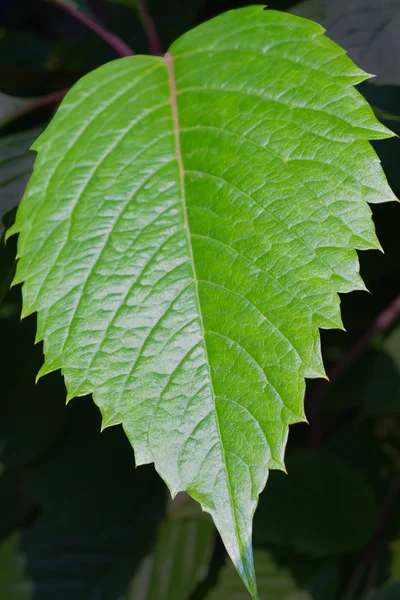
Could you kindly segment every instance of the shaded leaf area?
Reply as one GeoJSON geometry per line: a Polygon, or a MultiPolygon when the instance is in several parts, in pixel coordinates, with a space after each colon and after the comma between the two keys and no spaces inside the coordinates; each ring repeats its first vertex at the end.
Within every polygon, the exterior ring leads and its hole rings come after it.
{"type": "Polygon", "coordinates": [[[14,533],[6,539],[0,542],[0,596],[2,600],[33,600],[34,596],[34,588],[32,583],[27,577],[25,570],[25,560],[20,547],[20,539],[21,537],[19,533],[14,533]]]}
{"type": "Polygon", "coordinates": [[[4,316],[0,321],[1,338],[7,340],[7,349],[2,358],[3,386],[0,407],[0,437],[4,442],[2,456],[2,461],[6,469],[17,470],[33,464],[49,451],[64,435],[66,414],[64,401],[65,395],[61,379],[55,375],[34,385],[37,369],[42,359],[40,348],[32,345],[35,328],[34,320],[27,321],[21,325],[19,315],[20,305],[18,296],[14,292],[7,297],[3,308],[4,316]]]}
{"type": "Polygon", "coordinates": [[[361,420],[392,415],[400,414],[400,327],[396,327],[385,339],[375,340],[374,344],[363,353],[354,364],[350,370],[342,375],[334,385],[328,387],[324,403],[324,408],[327,412],[334,413],[357,409],[357,418],[361,420]]]}
{"type": "Polygon", "coordinates": [[[397,58],[400,50],[398,31],[400,24],[400,8],[397,0],[339,0],[323,0],[326,6],[326,18],[324,24],[332,38],[346,49],[353,60],[368,72],[377,75],[375,83],[390,85],[398,85],[400,81],[400,65],[397,58]]]}
{"type": "Polygon", "coordinates": [[[42,131],[42,128],[35,128],[23,132],[4,137],[0,137],[0,238],[4,233],[3,218],[6,213],[17,206],[23,195],[28,181],[32,172],[34,158],[34,154],[30,152],[30,148],[42,131]]]}
{"type": "Polygon", "coordinates": [[[8,535],[10,530],[21,528],[20,552],[24,555],[27,572],[34,586],[34,600],[76,600],[115,600],[119,591],[123,591],[143,556],[149,549],[159,520],[164,510],[165,498],[164,485],[150,468],[135,470],[132,451],[122,431],[117,427],[100,434],[100,416],[89,398],[79,399],[65,409],[65,395],[61,378],[53,376],[34,385],[36,369],[41,359],[41,349],[32,345],[35,323],[31,320],[19,325],[18,306],[15,294],[9,294],[5,304],[14,314],[0,320],[1,336],[9,341],[8,351],[3,358],[3,389],[0,405],[0,438],[4,440],[2,456],[5,471],[0,479],[0,536],[8,535]]]}
{"type": "Polygon", "coordinates": [[[9,113],[22,107],[28,103],[30,99],[16,97],[5,94],[0,92],[0,122],[4,121],[3,120],[9,113]]]}
{"type": "Polygon", "coordinates": [[[4,539],[15,531],[23,527],[29,522],[31,517],[35,510],[35,503],[33,497],[26,488],[23,476],[18,470],[6,470],[0,477],[0,508],[2,516],[0,520],[0,540],[4,539]]]}
{"type": "Polygon", "coordinates": [[[287,460],[288,475],[277,473],[271,474],[267,492],[261,496],[259,508],[255,520],[255,539],[257,543],[272,543],[289,547],[316,557],[326,557],[337,553],[342,554],[361,549],[373,535],[377,520],[377,506],[372,490],[358,471],[345,463],[321,452],[317,454],[302,450],[288,455],[287,460]]]}
{"type": "Polygon", "coordinates": [[[98,598],[113,599],[124,589],[135,567],[148,549],[164,505],[163,485],[150,469],[135,471],[129,446],[118,428],[100,434],[100,421],[88,399],[80,401],[82,406],[71,406],[68,422],[68,432],[64,442],[47,460],[43,460],[27,473],[27,481],[43,511],[32,527],[24,533],[23,545],[28,561],[28,569],[40,600],[50,600],[56,597],[61,600],[98,598]]]}
{"type": "Polygon", "coordinates": [[[207,573],[215,536],[215,530],[209,516],[201,512],[200,507],[189,500],[172,512],[167,520],[162,523],[159,527],[153,552],[144,559],[128,588],[122,600],[186,600],[207,573]]]}
{"type": "MultiPolygon", "coordinates": [[[[43,130],[42,126],[9,135],[0,137],[0,304],[1,304],[10,286],[15,270],[15,248],[13,243],[5,245],[3,240],[4,232],[14,221],[14,212],[25,191],[27,183],[32,172],[34,160],[34,154],[30,151],[30,147],[43,130]]],[[[11,97],[0,93],[0,121],[7,119],[8,115],[19,108],[23,107],[28,101],[24,99],[11,97]]]]}
{"type": "Polygon", "coordinates": [[[51,46],[50,42],[43,37],[32,32],[11,28],[0,28],[0,91],[13,96],[30,96],[39,94],[42,90],[36,79],[44,79],[42,72],[46,70],[46,65],[50,52],[51,46]]]}
{"type": "Polygon", "coordinates": [[[400,590],[400,582],[387,583],[382,589],[381,589],[371,596],[371,600],[396,600],[399,598],[400,590]]]}
{"type": "MultiPolygon", "coordinates": [[[[268,552],[262,551],[255,551],[255,562],[259,591],[260,600],[313,600],[307,592],[299,590],[288,570],[277,567],[272,557],[268,552]]],[[[206,596],[206,600],[247,600],[247,594],[243,588],[239,578],[232,565],[228,564],[221,572],[219,581],[216,587],[210,594],[206,596]]]]}
{"type": "Polygon", "coordinates": [[[325,7],[322,0],[302,0],[296,4],[287,11],[290,13],[301,17],[310,19],[324,26],[325,16],[325,7]]]}
{"type": "Polygon", "coordinates": [[[285,14],[252,7],[227,13],[185,35],[173,44],[166,58],[138,56],[110,63],[85,78],[69,93],[48,129],[34,146],[39,152],[34,175],[10,234],[20,232],[18,268],[14,283],[24,282],[24,316],[38,310],[38,340],[43,339],[46,359],[40,374],[62,369],[69,397],[91,393],[102,411],[104,426],[121,423],[135,449],[138,464],[153,462],[173,493],[186,489],[213,516],[226,546],[251,594],[256,597],[251,548],[251,519],[268,474],[267,468],[281,469],[289,424],[304,420],[304,378],[324,375],[318,328],[341,327],[338,292],[364,289],[355,250],[379,248],[366,201],[374,204],[394,199],[368,141],[390,136],[352,86],[367,78],[326,36],[317,24],[285,14]],[[243,53],[241,62],[231,60],[237,51],[243,53]],[[86,162],[77,168],[83,154],[86,162]]]}

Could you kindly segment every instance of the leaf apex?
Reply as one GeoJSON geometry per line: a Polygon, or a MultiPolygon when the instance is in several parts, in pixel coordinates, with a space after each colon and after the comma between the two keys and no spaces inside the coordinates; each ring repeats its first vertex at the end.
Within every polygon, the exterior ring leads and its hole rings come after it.
{"type": "Polygon", "coordinates": [[[71,400],[75,398],[75,395],[69,392],[68,391],[65,399],[65,404],[68,405],[71,400]]]}

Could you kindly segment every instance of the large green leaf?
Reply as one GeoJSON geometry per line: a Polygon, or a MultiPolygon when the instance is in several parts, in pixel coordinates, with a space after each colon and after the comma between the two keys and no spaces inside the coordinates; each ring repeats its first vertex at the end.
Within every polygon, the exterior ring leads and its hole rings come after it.
{"type": "Polygon", "coordinates": [[[254,6],[224,14],[181,37],[164,57],[136,56],[109,63],[82,79],[68,94],[49,127],[34,145],[38,153],[34,174],[10,234],[19,232],[19,260],[15,283],[23,282],[24,316],[38,310],[38,340],[44,340],[45,363],[40,375],[62,368],[70,398],[91,393],[102,412],[104,427],[121,423],[135,450],[137,464],[153,462],[173,494],[186,489],[213,517],[233,561],[253,597],[257,597],[251,546],[251,520],[270,468],[282,469],[289,424],[304,420],[304,378],[324,375],[318,328],[341,327],[338,293],[362,288],[356,249],[379,248],[366,201],[376,203],[394,199],[368,140],[390,136],[352,86],[368,77],[311,21],[254,6]]]}

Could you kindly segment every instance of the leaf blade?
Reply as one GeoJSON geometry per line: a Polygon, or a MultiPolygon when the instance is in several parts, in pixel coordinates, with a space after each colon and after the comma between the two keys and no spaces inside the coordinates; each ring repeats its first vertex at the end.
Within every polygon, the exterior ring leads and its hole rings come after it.
{"type": "Polygon", "coordinates": [[[182,36],[164,58],[138,56],[115,61],[84,77],[67,96],[49,127],[35,145],[38,155],[35,172],[10,234],[19,232],[19,260],[15,283],[24,281],[24,315],[38,310],[38,339],[43,339],[46,360],[40,375],[61,368],[65,377],[69,398],[91,392],[102,412],[104,426],[121,423],[135,450],[137,464],[153,462],[173,494],[186,489],[213,517],[230,554],[253,599],[257,597],[251,546],[251,520],[270,468],[282,468],[289,424],[304,420],[304,378],[324,375],[318,329],[341,325],[338,293],[362,288],[356,249],[379,248],[367,203],[394,199],[368,141],[390,136],[352,86],[367,78],[313,22],[257,7],[228,12],[182,36]]]}

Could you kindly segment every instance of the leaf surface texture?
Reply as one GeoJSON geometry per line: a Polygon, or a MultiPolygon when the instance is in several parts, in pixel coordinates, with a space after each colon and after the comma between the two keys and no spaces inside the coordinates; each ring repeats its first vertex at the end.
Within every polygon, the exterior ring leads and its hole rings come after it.
{"type": "Polygon", "coordinates": [[[153,462],[173,494],[185,489],[212,515],[229,553],[252,596],[257,598],[251,546],[251,524],[259,493],[265,485],[269,469],[282,468],[289,424],[304,420],[304,378],[324,375],[318,328],[341,327],[338,293],[362,288],[356,249],[379,248],[367,203],[394,199],[368,140],[390,136],[353,86],[368,77],[345,56],[344,51],[326,38],[320,25],[255,5],[221,15],[176,40],[165,57],[135,56],[109,63],[83,78],[68,94],[48,128],[33,147],[38,151],[35,171],[11,233],[19,232],[19,260],[15,282],[23,282],[24,315],[38,311],[38,340],[44,340],[45,363],[40,374],[62,369],[70,398],[91,393],[103,416],[104,427],[122,423],[139,464],[153,462]]]}

